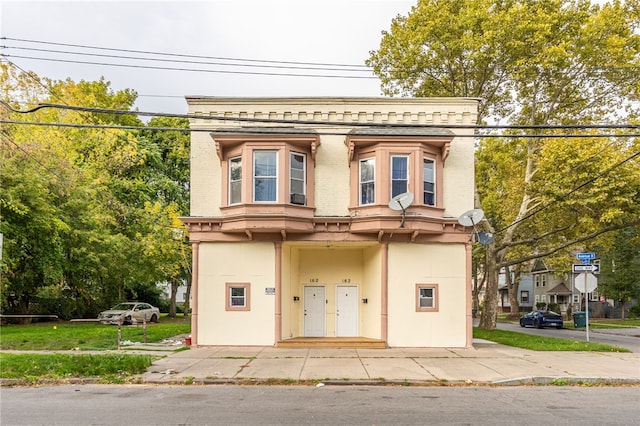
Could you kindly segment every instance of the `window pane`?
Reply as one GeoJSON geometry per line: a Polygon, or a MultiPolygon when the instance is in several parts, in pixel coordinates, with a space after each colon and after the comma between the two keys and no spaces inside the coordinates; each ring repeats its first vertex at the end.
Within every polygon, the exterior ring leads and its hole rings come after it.
{"type": "Polygon", "coordinates": [[[305,185],[306,178],[305,177],[305,163],[306,157],[302,154],[295,153],[291,153],[290,158],[290,194],[299,194],[304,195],[306,194],[305,185]]]}
{"type": "Polygon", "coordinates": [[[391,159],[391,179],[392,183],[391,194],[392,197],[407,192],[408,188],[408,156],[393,156],[391,159]]]}
{"type": "Polygon", "coordinates": [[[241,157],[236,157],[229,160],[229,204],[240,203],[241,201],[242,175],[241,157]]]}
{"type": "Polygon", "coordinates": [[[276,152],[268,151],[257,151],[254,153],[255,169],[255,176],[264,176],[275,177],[277,169],[276,160],[277,162],[276,152]]]}
{"type": "Polygon", "coordinates": [[[277,182],[275,178],[255,178],[255,201],[276,201],[277,186],[277,182]]]}
{"type": "Polygon", "coordinates": [[[435,185],[434,164],[433,160],[428,159],[424,159],[423,164],[423,203],[426,205],[435,205],[435,185]]]}
{"type": "Polygon", "coordinates": [[[360,180],[359,184],[360,190],[360,204],[362,205],[375,203],[375,160],[373,159],[360,160],[360,180]]]}
{"type": "Polygon", "coordinates": [[[434,302],[433,295],[434,289],[432,288],[421,288],[420,291],[420,295],[419,306],[422,308],[430,308],[434,307],[434,302]]]}
{"type": "Polygon", "coordinates": [[[254,201],[276,201],[277,187],[277,153],[274,151],[254,151],[254,201]]]}
{"type": "Polygon", "coordinates": [[[245,288],[243,287],[232,287],[230,290],[230,302],[231,306],[245,306],[245,288]]]}

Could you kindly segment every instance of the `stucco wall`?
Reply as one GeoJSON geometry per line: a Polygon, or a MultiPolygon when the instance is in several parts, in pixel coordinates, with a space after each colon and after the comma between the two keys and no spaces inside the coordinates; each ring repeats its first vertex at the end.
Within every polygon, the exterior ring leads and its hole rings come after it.
{"type": "Polygon", "coordinates": [[[389,244],[389,284],[388,323],[389,327],[388,340],[389,346],[404,347],[466,347],[466,297],[467,287],[465,277],[465,247],[461,244],[437,245],[389,244]],[[416,312],[416,286],[418,284],[438,284],[438,312],[416,312]]]}
{"type": "Polygon", "coordinates": [[[275,288],[274,275],[275,255],[273,243],[249,243],[245,244],[221,243],[200,243],[200,256],[198,292],[198,345],[273,345],[275,341],[275,295],[265,295],[265,288],[275,288]],[[240,283],[251,282],[251,311],[225,311],[225,286],[227,282],[240,283]]]}

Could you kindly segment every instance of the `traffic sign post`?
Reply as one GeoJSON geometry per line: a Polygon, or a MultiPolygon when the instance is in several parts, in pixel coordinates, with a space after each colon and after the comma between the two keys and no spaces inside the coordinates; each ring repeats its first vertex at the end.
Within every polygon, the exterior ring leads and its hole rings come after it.
{"type": "MultiPolygon", "coordinates": [[[[593,292],[597,287],[597,279],[592,273],[582,272],[575,279],[575,288],[580,292],[585,294],[585,304],[586,326],[586,341],[589,342],[589,293],[593,292]]],[[[582,267],[587,266],[594,266],[592,265],[573,265],[582,267]]]]}
{"type": "Polygon", "coordinates": [[[589,298],[589,293],[593,292],[597,286],[597,279],[593,274],[599,273],[600,264],[591,264],[591,261],[596,258],[596,254],[591,252],[586,252],[582,253],[577,253],[575,257],[583,263],[581,264],[573,264],[573,273],[578,273],[579,275],[574,279],[575,288],[585,295],[586,334],[586,341],[589,342],[589,310],[588,306],[589,298]]]}

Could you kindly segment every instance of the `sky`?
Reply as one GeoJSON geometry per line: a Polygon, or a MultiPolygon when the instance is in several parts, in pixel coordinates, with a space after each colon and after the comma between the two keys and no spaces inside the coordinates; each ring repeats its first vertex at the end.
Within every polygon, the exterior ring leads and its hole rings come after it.
{"type": "Polygon", "coordinates": [[[363,66],[371,51],[379,48],[383,30],[390,30],[391,20],[399,14],[406,16],[417,0],[306,0],[100,1],[54,1],[0,0],[0,44],[3,57],[22,68],[48,78],[94,81],[104,77],[114,90],[133,89],[140,95],[135,106],[141,111],[183,114],[188,111],[184,96],[222,96],[273,97],[304,96],[373,97],[382,95],[379,80],[369,71],[346,71],[344,67],[330,66],[333,70],[309,71],[310,63],[363,66]],[[340,78],[254,75],[238,74],[238,71],[256,73],[314,74],[367,77],[363,78],[340,78]],[[181,61],[230,63],[210,57],[234,59],[233,63],[253,66],[247,67],[195,64],[181,61]],[[95,56],[96,52],[103,55],[155,58],[164,61],[153,61],[95,56]],[[92,56],[52,52],[52,50],[88,53],[92,56]],[[111,63],[136,64],[136,68],[106,65],[111,63]],[[149,69],[142,66],[179,68],[180,70],[149,69]],[[265,65],[299,67],[303,68],[264,68],[265,65]],[[171,53],[163,56],[145,54],[140,52],[171,53]],[[69,61],[95,62],[100,64],[73,63],[69,61]],[[188,71],[196,68],[209,70],[205,72],[188,71]],[[287,65],[283,62],[308,63],[287,65]],[[210,72],[222,69],[228,73],[210,72]],[[51,59],[28,59],[24,57],[51,59]],[[68,45],[88,46],[83,48],[68,45]]]}

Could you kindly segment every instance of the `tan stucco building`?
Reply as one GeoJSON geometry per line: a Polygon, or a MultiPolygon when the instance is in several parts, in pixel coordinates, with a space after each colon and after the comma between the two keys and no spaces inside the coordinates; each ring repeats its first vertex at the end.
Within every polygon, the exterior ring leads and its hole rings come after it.
{"type": "Polygon", "coordinates": [[[184,221],[188,226],[193,247],[192,320],[192,345],[280,345],[299,338],[368,338],[392,347],[469,347],[472,341],[471,298],[471,230],[460,225],[456,218],[474,207],[474,151],[471,125],[477,122],[477,100],[459,98],[253,98],[187,97],[191,122],[191,213],[184,221]]]}

